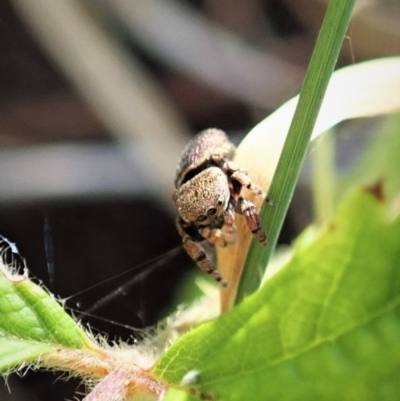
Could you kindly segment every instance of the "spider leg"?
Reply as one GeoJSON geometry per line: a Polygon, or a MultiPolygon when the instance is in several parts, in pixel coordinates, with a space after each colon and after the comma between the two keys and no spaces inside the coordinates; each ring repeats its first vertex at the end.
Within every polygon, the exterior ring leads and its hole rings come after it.
{"type": "Polygon", "coordinates": [[[224,224],[221,229],[226,240],[229,244],[233,244],[236,243],[237,239],[237,231],[235,223],[235,209],[234,205],[236,204],[236,200],[233,198],[231,198],[227,209],[224,215],[224,224]]]}
{"type": "MultiPolygon", "coordinates": [[[[230,202],[227,209],[224,213],[222,217],[223,218],[221,227],[213,227],[207,226],[201,227],[197,227],[198,231],[200,235],[211,243],[219,246],[224,247],[230,244],[234,244],[237,239],[236,233],[235,216],[235,212],[234,208],[233,203],[230,202]]],[[[235,201],[232,197],[232,202],[236,202],[235,201]]]]}
{"type": "Polygon", "coordinates": [[[258,242],[265,246],[267,242],[267,238],[266,234],[261,225],[260,218],[257,212],[255,205],[250,201],[239,196],[238,201],[238,206],[237,204],[238,213],[242,214],[245,217],[246,223],[249,229],[258,242]]]}
{"type": "Polygon", "coordinates": [[[256,184],[254,183],[248,175],[247,172],[241,170],[237,170],[232,173],[230,177],[232,181],[235,181],[240,184],[240,187],[244,187],[251,191],[257,195],[266,196],[265,192],[256,184]]]}
{"type": "Polygon", "coordinates": [[[191,238],[185,230],[184,223],[178,218],[176,222],[177,227],[179,232],[182,237],[183,247],[188,255],[192,260],[196,262],[197,266],[211,276],[215,280],[223,285],[221,286],[227,287],[228,283],[220,274],[218,270],[214,267],[212,262],[206,252],[198,241],[191,238]]]}
{"type": "Polygon", "coordinates": [[[195,242],[188,237],[183,239],[183,246],[188,255],[196,262],[197,266],[211,276],[215,280],[223,285],[221,286],[227,287],[228,285],[227,281],[225,281],[217,269],[213,265],[210,259],[207,254],[204,250],[199,243],[195,242]]]}
{"type": "Polygon", "coordinates": [[[232,195],[235,197],[239,196],[241,191],[242,187],[244,187],[256,194],[265,197],[265,202],[274,207],[274,204],[270,198],[267,195],[263,189],[253,182],[246,171],[240,169],[234,162],[230,161],[223,161],[221,167],[223,171],[227,174],[230,180],[231,184],[232,195]]]}
{"type": "Polygon", "coordinates": [[[267,241],[267,236],[261,225],[260,218],[255,206],[252,202],[240,196],[240,193],[243,187],[251,191],[255,194],[265,197],[265,202],[273,206],[275,206],[266,194],[264,190],[254,183],[248,175],[246,171],[241,170],[235,163],[229,160],[221,160],[216,156],[214,156],[213,160],[220,163],[220,167],[227,175],[229,179],[229,183],[232,199],[230,203],[231,208],[236,210],[240,214],[244,215],[247,225],[254,236],[262,245],[266,245],[267,241]]]}
{"type": "Polygon", "coordinates": [[[224,247],[228,245],[228,242],[225,237],[223,232],[220,228],[200,227],[199,226],[198,230],[201,236],[212,244],[218,245],[219,246],[224,247]]]}

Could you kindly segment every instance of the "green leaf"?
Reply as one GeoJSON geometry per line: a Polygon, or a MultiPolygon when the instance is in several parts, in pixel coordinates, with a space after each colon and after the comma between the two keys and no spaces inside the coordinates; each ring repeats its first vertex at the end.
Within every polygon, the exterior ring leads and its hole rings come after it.
{"type": "Polygon", "coordinates": [[[167,393],[163,401],[197,401],[200,399],[188,394],[184,391],[173,388],[171,388],[167,393]]]}
{"type": "Polygon", "coordinates": [[[52,347],[46,344],[31,342],[24,340],[15,340],[4,338],[0,338],[0,373],[8,373],[12,369],[20,364],[32,361],[36,359],[41,355],[45,353],[50,351],[52,347]]]}
{"type": "Polygon", "coordinates": [[[0,372],[7,371],[20,364],[32,361],[42,354],[49,351],[57,346],[79,349],[93,349],[93,344],[76,322],[65,312],[59,302],[42,288],[31,281],[25,276],[14,274],[1,264],[0,269],[0,372]]]}
{"type": "Polygon", "coordinates": [[[153,372],[163,380],[176,385],[191,371],[199,371],[199,377],[194,386],[198,391],[209,393],[222,400],[298,400],[307,399],[330,400],[392,400],[400,398],[400,381],[398,375],[400,365],[400,218],[390,221],[387,216],[387,206],[374,192],[363,189],[355,192],[341,205],[332,224],[318,234],[314,231],[307,231],[298,239],[293,259],[281,270],[269,279],[260,290],[217,320],[203,325],[189,333],[171,347],[158,362],[153,372]]]}

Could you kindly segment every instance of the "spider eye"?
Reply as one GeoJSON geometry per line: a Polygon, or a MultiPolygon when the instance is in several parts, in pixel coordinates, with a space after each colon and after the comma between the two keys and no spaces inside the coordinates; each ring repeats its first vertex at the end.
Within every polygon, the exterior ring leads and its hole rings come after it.
{"type": "Polygon", "coordinates": [[[197,219],[198,221],[202,222],[206,220],[207,218],[208,217],[204,215],[200,215],[197,219]]]}
{"type": "Polygon", "coordinates": [[[221,206],[223,203],[223,201],[222,200],[218,200],[217,204],[219,205],[217,206],[221,206]]]}
{"type": "Polygon", "coordinates": [[[208,215],[211,216],[216,214],[217,210],[216,208],[210,208],[207,212],[208,215]]]}

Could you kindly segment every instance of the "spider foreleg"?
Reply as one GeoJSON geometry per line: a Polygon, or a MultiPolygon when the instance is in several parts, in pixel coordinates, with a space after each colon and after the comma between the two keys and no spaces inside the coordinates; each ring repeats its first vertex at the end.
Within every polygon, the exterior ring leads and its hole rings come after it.
{"type": "Polygon", "coordinates": [[[211,276],[215,280],[221,284],[222,286],[227,287],[228,285],[227,281],[223,279],[223,278],[217,269],[215,269],[210,259],[205,251],[200,244],[191,240],[188,236],[185,238],[183,238],[183,246],[188,255],[196,262],[197,266],[211,276]]]}
{"type": "Polygon", "coordinates": [[[226,240],[229,244],[233,244],[236,243],[237,239],[237,231],[235,223],[235,211],[234,204],[237,204],[236,203],[235,199],[231,198],[231,201],[230,201],[227,209],[224,215],[224,223],[222,227],[222,231],[224,236],[226,240]]]}
{"type": "Polygon", "coordinates": [[[246,223],[249,229],[258,242],[265,246],[267,243],[267,237],[265,232],[262,227],[259,215],[254,204],[250,201],[239,196],[237,207],[237,212],[245,217],[246,223]]]}
{"type": "MultiPolygon", "coordinates": [[[[188,225],[184,222],[178,217],[176,221],[176,225],[179,233],[182,237],[183,247],[188,255],[197,265],[201,269],[207,273],[214,278],[217,282],[220,282],[222,286],[227,287],[228,285],[227,281],[223,279],[218,270],[214,268],[213,264],[207,253],[198,241],[201,240],[200,234],[202,233],[197,234],[195,239],[190,236],[188,232],[195,227],[188,225]]],[[[196,228],[196,233],[198,230],[196,228]]]]}
{"type": "Polygon", "coordinates": [[[224,247],[228,245],[228,242],[225,237],[224,234],[220,228],[211,228],[207,226],[208,227],[199,227],[198,230],[202,237],[209,241],[212,244],[218,245],[219,246],[224,247]]]}
{"type": "Polygon", "coordinates": [[[243,187],[249,190],[255,194],[258,195],[266,197],[266,195],[264,191],[258,185],[254,183],[248,175],[247,172],[240,170],[235,170],[230,177],[232,181],[236,182],[237,183],[241,185],[235,185],[239,188],[243,187]]]}

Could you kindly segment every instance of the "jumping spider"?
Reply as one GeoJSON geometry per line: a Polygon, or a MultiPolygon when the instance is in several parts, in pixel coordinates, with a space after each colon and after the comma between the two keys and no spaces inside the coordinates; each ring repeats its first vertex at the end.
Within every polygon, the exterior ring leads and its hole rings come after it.
{"type": "Polygon", "coordinates": [[[241,196],[243,186],[259,196],[265,196],[264,191],[251,181],[246,172],[239,169],[232,161],[236,149],[223,131],[216,129],[208,129],[199,133],[185,148],[176,172],[175,185],[176,189],[173,196],[178,212],[178,216],[176,221],[178,232],[182,236],[183,246],[188,255],[196,262],[199,267],[210,275],[224,286],[229,285],[214,267],[201,242],[206,240],[210,243],[223,247],[236,242],[235,213],[242,214],[245,218],[248,227],[254,236],[261,244],[265,245],[267,240],[265,232],[261,226],[260,219],[255,206],[251,201],[241,196]]]}

